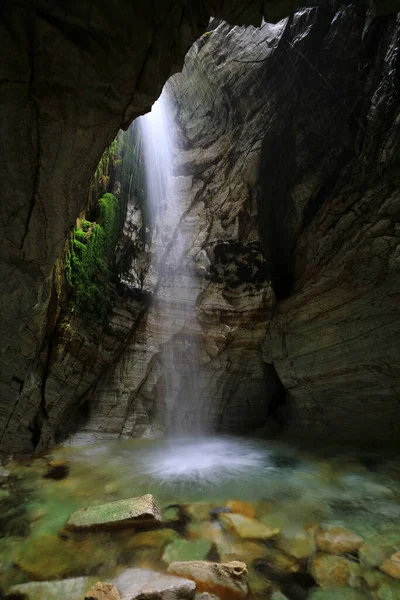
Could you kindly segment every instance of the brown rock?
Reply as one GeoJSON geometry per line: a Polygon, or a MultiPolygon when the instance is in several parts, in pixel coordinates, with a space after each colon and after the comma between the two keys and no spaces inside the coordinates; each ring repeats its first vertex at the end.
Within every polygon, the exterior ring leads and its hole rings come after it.
{"type": "Polygon", "coordinates": [[[85,600],[120,600],[121,597],[117,589],[113,584],[109,583],[98,582],[88,590],[85,595],[85,600]]]}
{"type": "Polygon", "coordinates": [[[189,562],[176,562],[171,564],[168,569],[169,573],[190,579],[195,581],[198,591],[215,594],[222,600],[230,600],[244,598],[248,592],[248,576],[247,567],[245,563],[238,561],[234,561],[227,563],[216,563],[204,561],[191,561],[189,562]]]}
{"type": "Polygon", "coordinates": [[[268,539],[277,536],[280,531],[278,528],[271,528],[258,521],[239,514],[221,514],[219,518],[224,527],[230,532],[243,538],[254,539],[268,539]]]}
{"type": "Polygon", "coordinates": [[[334,554],[340,554],[353,552],[358,550],[364,544],[364,539],[350,530],[340,527],[321,527],[315,531],[315,536],[318,548],[323,551],[334,554]]]}
{"type": "Polygon", "coordinates": [[[392,555],[389,559],[383,562],[380,567],[381,571],[394,578],[400,580],[400,552],[396,552],[396,553],[392,555]]]}
{"type": "Polygon", "coordinates": [[[237,513],[249,518],[255,518],[256,514],[256,509],[255,505],[244,501],[238,500],[232,500],[226,503],[226,507],[230,509],[233,513],[237,513]]]}
{"type": "Polygon", "coordinates": [[[359,570],[359,565],[348,560],[343,557],[326,554],[318,554],[312,561],[310,571],[317,581],[321,588],[328,588],[332,586],[348,586],[351,577],[358,574],[359,570]]]}

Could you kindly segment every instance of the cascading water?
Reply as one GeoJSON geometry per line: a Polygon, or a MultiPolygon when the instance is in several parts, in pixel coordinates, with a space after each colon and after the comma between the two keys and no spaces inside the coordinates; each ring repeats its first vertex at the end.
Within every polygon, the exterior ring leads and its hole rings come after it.
{"type": "Polygon", "coordinates": [[[152,233],[151,253],[152,257],[149,275],[157,280],[153,304],[160,341],[159,359],[164,369],[163,401],[165,408],[165,424],[169,433],[179,434],[201,432],[205,419],[201,417],[198,387],[198,351],[196,339],[199,332],[196,316],[196,301],[199,290],[192,273],[191,259],[188,255],[193,228],[192,219],[188,217],[180,192],[180,176],[174,176],[174,157],[178,151],[175,137],[170,99],[166,88],[149,113],[138,120],[143,142],[146,190],[152,233]]]}

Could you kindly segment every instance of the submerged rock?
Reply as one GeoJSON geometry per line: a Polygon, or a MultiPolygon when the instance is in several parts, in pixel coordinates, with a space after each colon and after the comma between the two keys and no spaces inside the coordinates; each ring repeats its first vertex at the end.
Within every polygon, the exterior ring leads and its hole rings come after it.
{"type": "Polygon", "coordinates": [[[161,574],[149,569],[128,569],[112,581],[119,591],[122,600],[171,600],[177,598],[180,600],[193,600],[195,593],[196,585],[192,580],[170,575],[161,574]]]}
{"type": "Polygon", "coordinates": [[[169,573],[191,579],[196,582],[198,591],[203,591],[215,594],[223,600],[231,600],[235,598],[243,598],[247,595],[248,589],[248,576],[247,567],[245,563],[238,561],[234,561],[227,563],[216,563],[204,561],[192,561],[188,562],[179,562],[171,563],[168,569],[169,573]]]}
{"type": "Polygon", "coordinates": [[[212,542],[206,539],[190,540],[181,539],[175,541],[167,546],[162,557],[162,561],[167,564],[175,562],[190,561],[204,560],[212,547],[212,542]]]}
{"type": "Polygon", "coordinates": [[[158,548],[164,548],[167,544],[171,544],[180,539],[180,535],[173,530],[168,528],[165,528],[137,533],[130,538],[127,544],[128,547],[136,549],[145,547],[158,548]]]}
{"type": "Polygon", "coordinates": [[[348,560],[343,557],[327,554],[318,554],[312,561],[310,570],[321,588],[328,588],[333,586],[344,587],[348,586],[350,581],[351,577],[359,574],[359,565],[348,560]]]}
{"type": "Polygon", "coordinates": [[[155,502],[154,498],[150,493],[144,496],[116,501],[101,505],[81,509],[73,513],[67,521],[66,528],[73,531],[96,529],[109,529],[156,524],[161,521],[161,514],[159,509],[155,502]]]}
{"type": "Polygon", "coordinates": [[[301,530],[288,530],[281,532],[280,539],[279,537],[278,545],[283,551],[297,559],[302,559],[307,558],[315,552],[316,546],[314,538],[311,532],[300,529],[301,530]]]}
{"type": "Polygon", "coordinates": [[[321,527],[315,531],[315,536],[318,548],[323,551],[334,554],[341,554],[354,552],[360,549],[364,542],[363,538],[350,530],[340,527],[321,527]]]}
{"type": "Polygon", "coordinates": [[[256,508],[253,504],[240,500],[232,500],[226,503],[226,507],[232,511],[232,513],[237,513],[249,518],[255,518],[256,514],[256,508]]]}
{"type": "MultiPolygon", "coordinates": [[[[13,556],[13,560],[24,573],[30,578],[41,581],[78,575],[85,573],[88,566],[88,558],[84,553],[80,552],[79,546],[75,547],[62,539],[55,535],[46,535],[29,538],[21,547],[17,549],[13,556]]],[[[89,557],[90,562],[96,559],[91,553],[89,557]]]]}
{"type": "Polygon", "coordinates": [[[313,592],[309,598],[309,600],[369,600],[369,595],[357,590],[347,587],[341,587],[339,588],[333,588],[329,590],[317,590],[313,592]]]}
{"type": "Polygon", "coordinates": [[[26,600],[82,600],[86,591],[95,583],[96,579],[87,577],[80,577],[61,580],[38,582],[31,582],[11,587],[6,596],[7,599],[22,598],[26,600]]]}
{"type": "Polygon", "coordinates": [[[108,583],[98,582],[88,590],[85,595],[85,600],[120,600],[121,597],[117,589],[114,584],[108,583]]]}
{"type": "Polygon", "coordinates": [[[263,558],[268,552],[267,548],[263,545],[252,541],[244,540],[235,540],[229,539],[216,543],[217,549],[221,562],[228,562],[236,560],[245,562],[249,564],[255,560],[263,558]]]}
{"type": "Polygon", "coordinates": [[[277,536],[281,531],[277,528],[271,528],[254,519],[251,519],[240,514],[233,514],[223,514],[219,516],[220,521],[227,530],[236,535],[243,538],[254,539],[268,539],[277,536]]]}
{"type": "Polygon", "coordinates": [[[389,559],[383,562],[380,567],[381,571],[394,578],[400,580],[400,552],[396,552],[396,553],[392,555],[389,559]]]}

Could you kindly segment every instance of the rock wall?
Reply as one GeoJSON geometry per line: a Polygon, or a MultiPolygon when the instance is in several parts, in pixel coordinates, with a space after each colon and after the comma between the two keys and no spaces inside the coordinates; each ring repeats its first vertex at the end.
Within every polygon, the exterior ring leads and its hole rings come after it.
{"type": "Polygon", "coordinates": [[[99,383],[95,405],[87,430],[108,431],[111,417],[114,432],[140,436],[165,426],[165,408],[159,403],[165,389],[165,356],[173,356],[185,373],[195,373],[198,359],[204,388],[199,391],[185,376],[177,396],[201,398],[213,426],[258,425],[274,410],[283,411],[273,394],[279,385],[274,368],[287,393],[284,418],[290,433],[370,441],[396,437],[400,428],[399,404],[399,221],[398,134],[399,110],[399,21],[396,15],[377,17],[363,7],[349,3],[334,2],[300,10],[290,19],[258,29],[220,26],[204,36],[188,55],[184,71],[170,83],[178,104],[176,120],[181,130],[181,148],[176,180],[186,207],[179,226],[195,223],[186,251],[196,270],[197,323],[194,330],[178,320],[170,290],[158,287],[160,303],[167,302],[171,323],[160,336],[157,307],[151,309],[120,364],[99,383]],[[200,358],[190,357],[191,338],[199,340],[200,358]],[[264,369],[259,354],[260,332],[266,326],[267,332],[263,345],[264,369]],[[246,420],[246,405],[255,419],[246,420]]]}
{"type": "Polygon", "coordinates": [[[273,362],[291,401],[287,417],[292,433],[356,440],[396,440],[400,430],[399,402],[400,398],[399,340],[400,326],[400,246],[399,227],[400,209],[399,168],[400,64],[399,59],[400,21],[398,16],[374,18],[352,6],[342,6],[336,11],[326,10],[324,15],[318,15],[314,8],[293,19],[285,46],[276,58],[283,68],[275,84],[280,89],[279,118],[272,120],[270,132],[264,141],[262,160],[263,178],[260,200],[267,245],[272,243],[273,281],[279,300],[265,343],[265,359],[273,362]]]}

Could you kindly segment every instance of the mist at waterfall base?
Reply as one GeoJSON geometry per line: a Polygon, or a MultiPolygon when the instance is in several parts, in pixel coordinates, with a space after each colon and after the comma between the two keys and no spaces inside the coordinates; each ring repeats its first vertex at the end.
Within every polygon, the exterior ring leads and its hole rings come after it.
{"type": "Polygon", "coordinates": [[[199,394],[199,369],[197,339],[200,329],[197,321],[196,304],[199,287],[193,275],[192,259],[189,255],[191,237],[193,233],[193,223],[188,217],[176,182],[180,179],[174,176],[174,159],[179,150],[176,141],[176,128],[172,116],[173,111],[172,100],[168,93],[168,88],[164,88],[163,92],[148,114],[138,120],[143,145],[146,191],[146,200],[150,216],[151,231],[151,262],[148,275],[157,279],[157,285],[153,292],[152,308],[157,322],[158,339],[153,342],[159,345],[158,359],[163,366],[163,383],[160,393],[164,411],[164,426],[168,433],[174,436],[192,433],[203,434],[206,427],[202,398],[199,394]]]}

